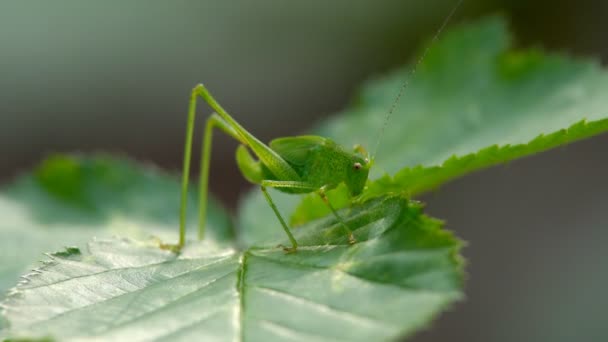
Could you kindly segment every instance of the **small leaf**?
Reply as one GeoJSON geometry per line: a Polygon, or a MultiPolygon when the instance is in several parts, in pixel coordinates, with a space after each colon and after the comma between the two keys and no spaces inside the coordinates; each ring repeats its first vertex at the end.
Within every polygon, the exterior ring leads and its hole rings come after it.
{"type": "MultiPolygon", "coordinates": [[[[383,340],[409,334],[428,323],[437,313],[462,296],[462,263],[458,255],[460,244],[451,234],[441,228],[441,223],[422,214],[420,205],[398,197],[377,199],[341,212],[355,233],[358,243],[349,245],[342,227],[330,218],[294,230],[301,247],[296,253],[288,254],[270,242],[240,252],[216,246],[209,242],[189,244],[179,256],[158,248],[154,242],[139,242],[131,240],[100,240],[90,243],[86,252],[73,249],[51,255],[51,260],[21,283],[2,304],[10,325],[8,336],[23,337],[51,336],[60,340],[77,340],[82,338],[155,340],[282,341],[358,341],[383,340]]],[[[287,243],[282,237],[276,242],[287,243]]]]}

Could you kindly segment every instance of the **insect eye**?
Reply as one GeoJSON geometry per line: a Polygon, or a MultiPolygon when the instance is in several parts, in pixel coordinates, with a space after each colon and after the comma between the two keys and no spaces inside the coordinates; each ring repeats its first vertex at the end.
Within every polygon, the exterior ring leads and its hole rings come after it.
{"type": "Polygon", "coordinates": [[[355,162],[353,166],[354,169],[356,170],[360,170],[362,166],[359,162],[355,162]]]}

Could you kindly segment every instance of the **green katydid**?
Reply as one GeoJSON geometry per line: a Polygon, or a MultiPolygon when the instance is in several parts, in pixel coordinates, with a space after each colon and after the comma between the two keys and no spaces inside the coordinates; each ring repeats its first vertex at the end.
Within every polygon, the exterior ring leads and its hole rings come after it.
{"type": "MultiPolygon", "coordinates": [[[[180,228],[179,243],[175,248],[180,249],[185,243],[186,206],[193,134],[197,100],[200,96],[215,112],[207,120],[204,135],[201,163],[199,193],[199,239],[203,239],[205,230],[212,130],[218,128],[241,143],[236,152],[237,165],[245,178],[255,184],[259,184],[264,196],[291,242],[291,247],[283,247],[288,252],[296,251],[298,244],[267,190],[268,187],[292,194],[300,194],[316,192],[325,202],[338,222],[347,234],[349,243],[354,244],[356,240],[351,230],[327,199],[326,192],[344,183],[353,197],[359,195],[364,189],[372,162],[363,148],[357,145],[351,153],[330,139],[313,135],[280,138],[274,139],[267,145],[263,143],[244,128],[218,104],[206,87],[199,83],[192,91],[189,106],[184,156],[180,216],[180,228]]],[[[387,114],[384,125],[380,132],[380,137],[391,115],[408,84],[406,78],[387,114]]],[[[430,42],[435,42],[441,32],[462,2],[458,1],[430,42]]],[[[412,75],[428,51],[428,46],[412,70],[412,75]]]]}
{"type": "Polygon", "coordinates": [[[215,112],[207,119],[202,152],[200,183],[199,218],[199,240],[204,237],[205,227],[212,132],[214,128],[218,128],[241,143],[236,152],[237,165],[245,178],[255,184],[259,184],[266,199],[280,222],[292,245],[285,251],[296,251],[298,244],[267,191],[269,187],[287,193],[298,194],[315,192],[319,194],[348,235],[348,242],[355,243],[352,232],[326,198],[326,191],[344,183],[352,196],[359,195],[365,186],[371,164],[363,147],[356,146],[352,153],[347,151],[330,139],[313,135],[280,138],[272,140],[269,145],[263,143],[245,129],[222,108],[203,85],[199,84],[193,89],[190,101],[186,139],[182,188],[182,201],[180,216],[180,238],[178,248],[185,243],[185,224],[188,178],[191,155],[191,149],[197,98],[202,97],[215,112]]]}

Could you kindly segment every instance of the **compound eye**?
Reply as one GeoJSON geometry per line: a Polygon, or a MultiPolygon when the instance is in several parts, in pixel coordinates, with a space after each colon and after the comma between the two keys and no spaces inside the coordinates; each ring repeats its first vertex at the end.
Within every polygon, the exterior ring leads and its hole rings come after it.
{"type": "Polygon", "coordinates": [[[353,165],[353,169],[358,170],[360,170],[362,166],[359,162],[355,162],[353,165]]]}

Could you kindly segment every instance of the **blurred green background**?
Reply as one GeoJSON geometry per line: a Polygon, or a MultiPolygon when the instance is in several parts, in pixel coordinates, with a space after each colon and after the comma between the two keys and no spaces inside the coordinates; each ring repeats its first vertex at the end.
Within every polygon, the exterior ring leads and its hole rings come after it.
{"type": "MultiPolygon", "coordinates": [[[[304,2],[256,1],[16,1],[0,0],[0,181],[7,182],[51,152],[108,151],[155,163],[177,172],[180,167],[189,89],[203,81],[220,101],[246,127],[263,140],[304,131],[316,121],[344,107],[360,82],[408,61],[421,43],[434,34],[456,0],[308,1],[304,2]]],[[[604,308],[608,306],[608,263],[606,214],[608,207],[606,177],[608,173],[607,134],[595,138],[460,179],[423,198],[428,204],[428,214],[448,220],[448,227],[470,243],[464,253],[469,258],[467,300],[440,317],[430,329],[419,334],[413,341],[597,341],[607,339],[604,308]]],[[[519,47],[534,46],[575,56],[586,56],[608,61],[607,1],[558,1],[549,2],[465,0],[450,25],[472,21],[485,14],[500,12],[508,16],[519,47]]],[[[214,142],[211,190],[229,207],[235,209],[239,195],[249,188],[234,166],[234,142],[218,134],[214,142]]]]}

